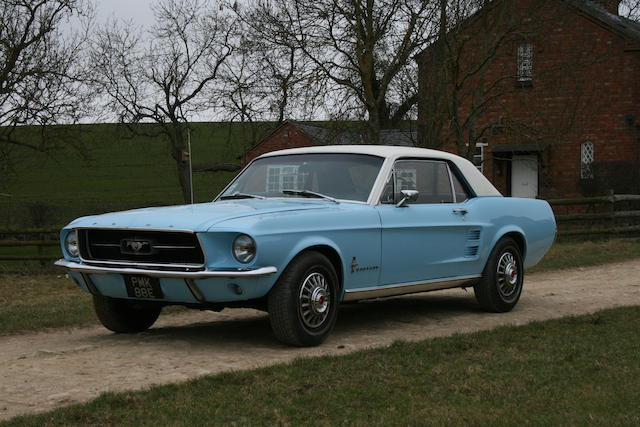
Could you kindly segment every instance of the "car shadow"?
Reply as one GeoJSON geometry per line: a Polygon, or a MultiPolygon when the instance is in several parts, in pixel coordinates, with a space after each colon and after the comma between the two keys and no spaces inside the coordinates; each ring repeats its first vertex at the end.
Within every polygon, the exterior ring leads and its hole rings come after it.
{"type": "MultiPolygon", "coordinates": [[[[461,292],[455,295],[420,294],[408,296],[341,304],[338,320],[331,336],[339,339],[373,332],[380,333],[386,330],[390,331],[398,329],[398,324],[413,324],[425,327],[443,320],[480,311],[471,292],[467,294],[461,292]]],[[[212,320],[177,326],[156,326],[142,333],[131,335],[109,334],[94,338],[100,339],[136,342],[161,342],[166,346],[190,344],[215,348],[226,345],[254,348],[291,348],[277,342],[271,330],[267,313],[257,312],[248,316],[238,317],[233,316],[233,309],[227,309],[222,312],[231,316],[221,318],[212,313],[212,320]]]]}

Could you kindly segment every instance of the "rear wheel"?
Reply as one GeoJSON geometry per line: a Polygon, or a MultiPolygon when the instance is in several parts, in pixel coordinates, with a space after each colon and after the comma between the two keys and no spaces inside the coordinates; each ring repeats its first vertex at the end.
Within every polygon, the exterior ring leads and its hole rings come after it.
{"type": "Polygon", "coordinates": [[[506,237],[498,242],[494,248],[485,267],[481,280],[474,288],[476,298],[482,308],[492,312],[508,312],[518,303],[523,287],[524,273],[522,255],[519,247],[513,239],[506,237]]]}
{"type": "Polygon", "coordinates": [[[152,303],[106,297],[105,296],[93,295],[94,308],[97,316],[103,326],[112,331],[118,333],[134,333],[146,330],[154,324],[158,317],[162,309],[161,305],[152,303]]]}
{"type": "Polygon", "coordinates": [[[312,251],[303,254],[293,260],[284,272],[268,296],[268,308],[272,329],[277,339],[284,343],[297,346],[311,346],[318,345],[324,341],[334,327],[337,316],[338,304],[338,279],[332,264],[324,255],[312,251]]]}

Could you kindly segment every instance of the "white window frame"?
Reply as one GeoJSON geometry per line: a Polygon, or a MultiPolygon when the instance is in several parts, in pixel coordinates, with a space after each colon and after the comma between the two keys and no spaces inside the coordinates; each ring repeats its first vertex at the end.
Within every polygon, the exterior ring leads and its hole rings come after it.
{"type": "Polygon", "coordinates": [[[396,172],[396,186],[398,186],[397,192],[404,190],[412,190],[416,189],[417,185],[417,169],[405,169],[396,172]],[[410,185],[406,185],[407,181],[411,183],[410,185]]]}
{"type": "Polygon", "coordinates": [[[593,179],[594,175],[592,166],[595,159],[595,147],[592,141],[588,140],[581,143],[580,148],[581,162],[580,173],[581,179],[593,179]]]}
{"type": "Polygon", "coordinates": [[[531,82],[533,79],[534,66],[533,49],[533,43],[527,42],[518,44],[517,49],[517,82],[531,82]]]}
{"type": "Polygon", "coordinates": [[[485,157],[484,155],[485,153],[485,148],[490,144],[486,143],[476,143],[475,146],[476,148],[480,148],[480,154],[478,155],[474,153],[473,160],[474,160],[474,164],[478,170],[482,173],[484,173],[484,167],[483,169],[485,157]],[[479,164],[476,164],[476,159],[479,158],[479,164]]]}
{"type": "Polygon", "coordinates": [[[266,190],[267,194],[281,191],[285,189],[299,190],[298,166],[282,165],[268,165],[267,169],[266,190]],[[296,178],[297,176],[298,179],[292,179],[291,185],[284,182],[289,180],[286,178],[296,178]]]}

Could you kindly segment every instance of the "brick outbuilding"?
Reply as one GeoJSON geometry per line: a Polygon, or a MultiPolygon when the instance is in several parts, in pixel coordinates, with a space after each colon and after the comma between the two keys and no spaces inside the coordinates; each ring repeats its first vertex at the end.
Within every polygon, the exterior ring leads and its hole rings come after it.
{"type": "Polygon", "coordinates": [[[449,58],[442,54],[437,42],[416,57],[419,68],[419,101],[418,140],[420,144],[463,154],[474,159],[485,175],[506,195],[551,198],[604,193],[610,189],[620,193],[640,193],[640,24],[618,15],[619,0],[496,0],[450,31],[455,32],[461,77],[451,76],[445,63],[449,58]]]}
{"type": "MultiPolygon", "coordinates": [[[[282,149],[306,147],[320,145],[352,145],[367,144],[366,132],[353,129],[338,128],[314,124],[310,124],[287,120],[247,151],[245,161],[248,162],[265,153],[282,149]]],[[[380,137],[381,145],[414,146],[416,141],[416,131],[391,129],[381,131],[380,137]]]]}

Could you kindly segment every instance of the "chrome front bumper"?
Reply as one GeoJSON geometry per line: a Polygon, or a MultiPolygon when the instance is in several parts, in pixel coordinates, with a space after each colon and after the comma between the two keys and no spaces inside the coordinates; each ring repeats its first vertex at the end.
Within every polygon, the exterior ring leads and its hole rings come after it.
{"type": "Polygon", "coordinates": [[[155,277],[161,277],[191,279],[197,279],[221,277],[253,277],[269,275],[273,274],[277,272],[277,268],[272,266],[249,270],[228,270],[179,271],[153,270],[129,267],[124,267],[94,266],[60,259],[53,264],[75,272],[91,274],[124,274],[143,275],[155,277]]]}

